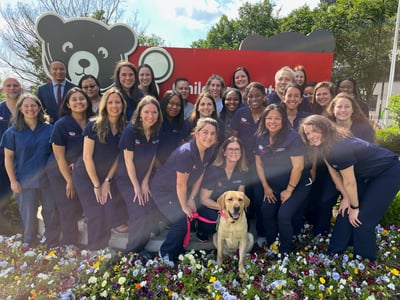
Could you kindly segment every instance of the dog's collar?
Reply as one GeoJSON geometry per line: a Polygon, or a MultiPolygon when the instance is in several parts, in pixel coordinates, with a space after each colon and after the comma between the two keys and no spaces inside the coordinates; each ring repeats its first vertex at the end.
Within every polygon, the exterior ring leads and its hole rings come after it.
{"type": "MultiPolygon", "coordinates": [[[[228,220],[228,216],[225,214],[224,214],[223,210],[220,210],[219,213],[219,215],[225,219],[226,220],[228,220]]],[[[237,220],[233,220],[232,222],[231,220],[231,223],[235,223],[236,221],[237,220]]]]}
{"type": "Polygon", "coordinates": [[[229,218],[224,214],[223,210],[220,210],[219,213],[219,215],[225,219],[226,220],[229,218]]]}

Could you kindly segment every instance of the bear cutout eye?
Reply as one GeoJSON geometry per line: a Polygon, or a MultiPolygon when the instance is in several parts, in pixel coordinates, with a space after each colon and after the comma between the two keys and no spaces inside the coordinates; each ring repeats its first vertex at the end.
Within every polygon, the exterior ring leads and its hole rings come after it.
{"type": "Polygon", "coordinates": [[[108,56],[108,51],[107,49],[103,47],[99,47],[98,50],[98,54],[104,59],[106,59],[108,56]]]}
{"type": "Polygon", "coordinates": [[[73,49],[73,45],[72,42],[65,42],[62,46],[62,50],[65,54],[66,53],[71,50],[73,49]]]}

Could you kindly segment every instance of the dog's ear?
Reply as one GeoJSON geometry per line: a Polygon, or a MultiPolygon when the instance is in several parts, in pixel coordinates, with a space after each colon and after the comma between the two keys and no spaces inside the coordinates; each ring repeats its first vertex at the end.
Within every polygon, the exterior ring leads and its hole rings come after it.
{"type": "Polygon", "coordinates": [[[219,205],[222,210],[225,209],[225,193],[222,194],[222,196],[221,194],[217,200],[218,205],[219,205]]]}
{"type": "Polygon", "coordinates": [[[244,193],[244,199],[245,207],[247,208],[250,204],[250,200],[244,193]]]}

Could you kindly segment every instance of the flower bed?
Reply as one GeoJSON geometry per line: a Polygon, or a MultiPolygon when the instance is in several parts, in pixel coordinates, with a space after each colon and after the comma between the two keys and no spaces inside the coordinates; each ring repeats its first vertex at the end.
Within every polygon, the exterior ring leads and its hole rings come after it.
{"type": "Polygon", "coordinates": [[[21,243],[21,236],[0,237],[0,299],[147,299],[151,298],[168,299],[361,299],[393,299],[400,296],[400,229],[395,226],[385,228],[377,227],[378,249],[378,260],[374,263],[355,257],[349,252],[339,256],[325,256],[328,238],[308,238],[309,231],[297,238],[296,251],[289,256],[283,257],[277,255],[278,247],[275,243],[270,249],[262,249],[246,256],[246,274],[239,274],[237,270],[238,257],[234,256],[226,259],[220,268],[215,265],[215,251],[192,251],[181,257],[179,262],[173,269],[157,258],[147,261],[135,254],[124,257],[120,255],[112,257],[108,252],[101,252],[94,255],[88,251],[65,248],[47,251],[41,248],[33,249],[25,249],[21,243]]]}

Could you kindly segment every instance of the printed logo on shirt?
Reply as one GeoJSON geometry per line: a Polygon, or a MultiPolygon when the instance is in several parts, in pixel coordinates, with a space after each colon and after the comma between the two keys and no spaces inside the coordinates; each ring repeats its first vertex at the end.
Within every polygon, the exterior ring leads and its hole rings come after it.
{"type": "Polygon", "coordinates": [[[278,148],[274,151],[277,152],[282,152],[286,150],[286,148],[285,147],[282,147],[278,148]]]}
{"type": "Polygon", "coordinates": [[[159,143],[159,139],[155,140],[154,141],[153,139],[152,144],[158,144],[159,143]]]}
{"type": "Polygon", "coordinates": [[[0,116],[0,120],[3,120],[4,118],[0,116]]]}
{"type": "Polygon", "coordinates": [[[251,123],[246,119],[247,118],[241,117],[240,122],[242,124],[247,124],[247,125],[251,123]]]}
{"type": "Polygon", "coordinates": [[[237,180],[233,180],[232,183],[235,184],[241,185],[243,182],[243,180],[239,179],[237,180]]]}
{"type": "Polygon", "coordinates": [[[71,131],[67,133],[70,135],[68,136],[75,136],[76,134],[77,133],[71,131]]]}
{"type": "Polygon", "coordinates": [[[138,139],[135,139],[135,143],[136,145],[140,145],[141,143],[142,142],[138,139]]]}
{"type": "Polygon", "coordinates": [[[264,145],[258,145],[258,152],[261,154],[265,154],[266,152],[263,146],[264,145]]]}

